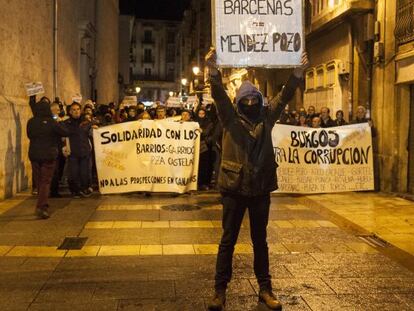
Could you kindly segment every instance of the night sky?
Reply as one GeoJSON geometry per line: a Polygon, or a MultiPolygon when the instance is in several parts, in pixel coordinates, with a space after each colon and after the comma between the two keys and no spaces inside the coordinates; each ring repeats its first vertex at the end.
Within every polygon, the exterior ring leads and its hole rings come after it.
{"type": "Polygon", "coordinates": [[[176,20],[181,20],[183,15],[184,10],[189,6],[190,0],[120,0],[119,2],[121,14],[134,15],[139,18],[153,19],[176,20]]]}

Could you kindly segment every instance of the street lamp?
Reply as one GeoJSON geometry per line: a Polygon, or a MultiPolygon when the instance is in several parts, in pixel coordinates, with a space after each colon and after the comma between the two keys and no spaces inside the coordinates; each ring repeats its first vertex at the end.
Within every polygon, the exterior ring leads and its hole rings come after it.
{"type": "Polygon", "coordinates": [[[182,78],[181,81],[182,86],[181,89],[181,95],[184,96],[185,90],[185,86],[186,88],[187,82],[188,82],[186,78],[182,78]]]}
{"type": "Polygon", "coordinates": [[[135,90],[137,94],[140,93],[141,89],[140,87],[136,87],[135,90]]]}
{"type": "Polygon", "coordinates": [[[194,66],[192,69],[192,70],[195,76],[196,75],[197,76],[200,72],[200,68],[198,66],[194,66]]]}

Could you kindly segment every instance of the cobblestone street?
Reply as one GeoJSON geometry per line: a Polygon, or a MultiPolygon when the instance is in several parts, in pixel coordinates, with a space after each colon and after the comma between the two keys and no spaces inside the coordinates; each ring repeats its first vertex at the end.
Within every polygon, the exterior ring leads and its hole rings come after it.
{"type": "MultiPolygon", "coordinates": [[[[51,201],[52,217],[45,221],[35,220],[33,213],[34,198],[24,194],[0,203],[0,310],[205,310],[207,300],[212,294],[216,253],[221,233],[220,223],[221,207],[218,194],[194,194],[174,198],[168,195],[147,197],[137,194],[114,196],[97,196],[82,200],[60,199],[51,201]],[[57,250],[66,237],[86,237],[86,244],[79,250],[57,250]]],[[[352,225],[330,209],[338,202],[334,196],[277,196],[273,197],[268,231],[271,256],[271,268],[275,292],[284,304],[284,310],[414,310],[414,274],[411,270],[412,256],[396,248],[373,243],[369,244],[357,237],[358,232],[352,225]]],[[[252,251],[247,220],[245,220],[238,242],[234,264],[234,277],[228,293],[227,310],[267,310],[257,303],[257,286],[252,269],[252,251]]],[[[406,211],[414,210],[410,201],[369,193],[341,195],[338,199],[349,204],[363,194],[368,200],[385,200],[389,204],[404,204],[406,211]]],[[[398,215],[392,215],[395,222],[398,215]]]]}

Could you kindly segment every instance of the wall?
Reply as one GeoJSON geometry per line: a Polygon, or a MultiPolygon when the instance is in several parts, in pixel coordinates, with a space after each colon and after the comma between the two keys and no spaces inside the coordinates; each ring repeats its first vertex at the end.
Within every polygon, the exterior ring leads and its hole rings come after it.
{"type": "Polygon", "coordinates": [[[96,56],[97,70],[96,86],[97,90],[97,99],[98,103],[106,104],[110,102],[114,102],[118,101],[118,53],[119,41],[118,37],[119,19],[119,15],[118,0],[100,0],[96,1],[97,5],[96,11],[97,17],[96,25],[97,35],[97,52],[96,56]]]}
{"type": "Polygon", "coordinates": [[[133,24],[134,16],[124,15],[120,16],[119,25],[119,45],[118,58],[119,72],[123,80],[123,83],[120,87],[120,101],[125,95],[124,90],[124,86],[127,86],[130,82],[130,63],[131,37],[131,33],[133,24]]]}
{"type": "MultiPolygon", "coordinates": [[[[385,50],[384,61],[375,65],[373,73],[373,83],[372,116],[378,133],[377,138],[377,164],[380,174],[378,178],[380,189],[384,191],[407,191],[401,188],[402,181],[398,176],[400,170],[404,168],[399,166],[399,162],[403,154],[406,162],[406,155],[408,128],[405,116],[407,116],[407,107],[402,107],[401,98],[402,94],[396,95],[395,78],[395,63],[393,60],[395,53],[395,41],[394,32],[395,26],[396,4],[396,0],[382,0],[377,2],[376,13],[376,19],[380,22],[381,28],[381,35],[380,39],[384,44],[385,50]],[[404,134],[399,132],[400,126],[405,128],[404,134]]],[[[409,105],[408,101],[403,104],[409,105]]]]}
{"type": "Polygon", "coordinates": [[[48,43],[48,38],[52,39],[52,25],[53,21],[51,17],[53,12],[51,1],[12,1],[0,0],[0,6],[2,10],[2,18],[0,22],[0,41],[2,45],[0,52],[0,121],[3,129],[0,133],[0,182],[0,199],[11,196],[15,193],[28,187],[31,177],[30,164],[28,158],[28,145],[26,137],[26,122],[32,116],[25,94],[24,83],[31,81],[43,81],[48,96],[52,96],[52,75],[50,71],[53,59],[52,50],[48,43]]]}
{"type": "MultiPolygon", "coordinates": [[[[311,67],[315,67],[322,64],[325,64],[335,59],[340,60],[348,69],[351,74],[344,79],[339,77],[339,81],[342,94],[342,100],[341,107],[344,112],[346,120],[347,119],[350,111],[351,88],[353,76],[352,75],[352,50],[351,27],[349,23],[344,22],[331,29],[328,29],[308,39],[306,48],[309,58],[311,67]]],[[[336,111],[331,111],[331,117],[335,118],[336,111]]]]}
{"type": "MultiPolygon", "coordinates": [[[[28,119],[32,117],[23,83],[35,81],[42,81],[46,91],[45,96],[53,98],[53,19],[54,9],[52,0],[41,0],[37,1],[25,0],[14,1],[0,0],[0,6],[2,10],[2,18],[0,22],[0,41],[2,45],[0,52],[0,119],[3,129],[0,134],[0,200],[11,196],[17,192],[28,188],[31,184],[31,170],[28,158],[28,141],[26,135],[26,126],[28,119]]],[[[95,14],[94,1],[68,0],[59,0],[58,45],[58,95],[65,101],[69,103],[73,94],[80,92],[80,37],[79,24],[80,20],[90,19],[93,24],[95,14]]],[[[117,80],[117,67],[118,9],[116,0],[100,0],[101,12],[111,12],[100,16],[108,18],[107,25],[115,28],[115,36],[111,28],[106,32],[102,31],[98,40],[102,40],[116,51],[114,54],[108,46],[105,57],[101,57],[102,74],[106,76],[98,87],[105,89],[107,99],[116,100],[118,91],[117,80]],[[102,60],[109,60],[104,64],[102,60]],[[115,54],[117,59],[112,59],[115,54]]]]}

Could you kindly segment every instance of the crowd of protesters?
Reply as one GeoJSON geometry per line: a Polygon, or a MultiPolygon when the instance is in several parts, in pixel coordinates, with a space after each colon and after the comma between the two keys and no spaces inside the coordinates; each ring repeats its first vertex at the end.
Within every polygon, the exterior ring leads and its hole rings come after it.
{"type": "MultiPolygon", "coordinates": [[[[68,106],[63,105],[58,98],[52,103],[44,96],[36,103],[36,97],[32,96],[29,101],[34,116],[28,124],[27,133],[31,142],[29,154],[33,169],[33,193],[40,196],[37,208],[38,217],[47,218],[47,199],[49,195],[56,198],[61,197],[59,190],[61,184],[66,181],[73,198],[89,197],[97,187],[97,176],[92,138],[92,129],[114,124],[142,120],[157,120],[168,119],[172,121],[186,122],[194,121],[199,123],[201,133],[198,184],[199,190],[208,190],[215,187],[220,163],[222,128],[218,119],[214,104],[196,104],[190,109],[178,107],[168,107],[159,101],[148,107],[140,102],[136,105],[115,104],[97,105],[89,99],[82,105],[76,102],[68,106]]],[[[331,118],[329,107],[322,107],[318,114],[314,106],[309,106],[307,110],[303,108],[290,112],[287,108],[282,114],[277,123],[283,124],[316,128],[323,128],[347,125],[343,111],[338,110],[335,115],[335,119],[331,118]]],[[[356,118],[350,124],[367,122],[372,125],[371,121],[366,118],[366,109],[361,106],[357,108],[356,118]]]]}
{"type": "Polygon", "coordinates": [[[282,114],[277,123],[281,124],[314,128],[327,128],[347,125],[351,124],[368,123],[372,128],[372,123],[371,119],[367,118],[367,112],[366,108],[362,106],[358,106],[356,112],[356,117],[348,123],[344,117],[344,112],[341,110],[336,111],[335,115],[335,119],[332,118],[330,109],[327,107],[322,107],[318,113],[314,106],[309,106],[307,110],[303,107],[298,110],[300,111],[289,111],[289,108],[287,107],[282,114]]]}
{"type": "Polygon", "coordinates": [[[216,113],[215,106],[211,104],[206,105],[196,104],[190,110],[179,107],[168,107],[160,102],[156,102],[148,108],[141,101],[136,105],[126,105],[122,103],[118,106],[113,103],[98,106],[90,100],[82,105],[74,101],[70,106],[63,105],[57,97],[52,104],[49,99],[43,96],[38,102],[35,96],[31,96],[29,101],[34,116],[29,122],[27,128],[27,134],[30,140],[29,156],[32,163],[33,179],[33,194],[38,194],[38,200],[36,212],[40,218],[48,218],[48,197],[61,198],[60,189],[66,182],[73,198],[89,197],[97,187],[97,176],[93,146],[92,129],[124,122],[144,120],[160,120],[167,119],[172,121],[187,122],[194,121],[199,123],[201,132],[199,172],[198,184],[199,190],[208,190],[214,186],[218,164],[220,148],[220,128],[216,113]]]}

